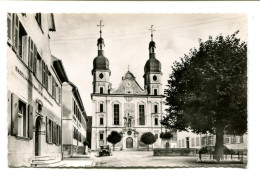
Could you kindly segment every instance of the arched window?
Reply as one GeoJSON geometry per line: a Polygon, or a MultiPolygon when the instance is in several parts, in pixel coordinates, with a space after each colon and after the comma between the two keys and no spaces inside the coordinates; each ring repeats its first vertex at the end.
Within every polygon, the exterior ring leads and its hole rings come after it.
{"type": "Polygon", "coordinates": [[[158,95],[157,89],[154,89],[154,95],[158,95]]]}
{"type": "Polygon", "coordinates": [[[119,104],[114,104],[114,125],[119,125],[119,104]]]}
{"type": "Polygon", "coordinates": [[[120,119],[121,117],[121,103],[118,101],[114,101],[111,103],[112,107],[112,119],[113,117],[112,124],[115,125],[120,125],[121,123],[120,119]]]}
{"type": "Polygon", "coordinates": [[[100,112],[105,112],[105,105],[103,101],[101,101],[98,103],[99,111],[100,112]]]}
{"type": "Polygon", "coordinates": [[[139,107],[139,125],[145,125],[145,109],[143,104],[140,104],[139,107]]]}

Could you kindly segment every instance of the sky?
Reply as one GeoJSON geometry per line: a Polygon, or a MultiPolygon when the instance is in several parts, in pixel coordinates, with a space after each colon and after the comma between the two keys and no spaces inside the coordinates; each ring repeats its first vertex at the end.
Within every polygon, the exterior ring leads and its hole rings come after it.
{"type": "Polygon", "coordinates": [[[118,87],[123,75],[127,72],[128,66],[131,71],[142,88],[144,87],[144,82],[143,78],[144,72],[144,66],[149,57],[148,45],[151,40],[151,33],[149,30],[153,24],[154,32],[153,38],[156,43],[156,57],[161,63],[163,76],[162,81],[163,89],[165,89],[171,72],[171,67],[174,61],[178,60],[186,54],[188,54],[190,49],[198,46],[198,39],[207,40],[210,35],[214,37],[220,34],[226,35],[230,35],[238,30],[240,31],[238,35],[243,41],[247,41],[247,16],[244,14],[188,14],[100,14],[75,13],[71,14],[54,14],[56,28],[56,32],[50,33],[51,51],[53,55],[62,60],[69,80],[78,87],[82,100],[88,116],[92,116],[92,103],[91,98],[93,78],[91,72],[93,68],[93,60],[97,55],[97,40],[99,37],[99,29],[98,25],[101,19],[104,26],[102,29],[102,36],[105,42],[104,54],[109,60],[111,73],[110,80],[114,89],[118,87]]]}

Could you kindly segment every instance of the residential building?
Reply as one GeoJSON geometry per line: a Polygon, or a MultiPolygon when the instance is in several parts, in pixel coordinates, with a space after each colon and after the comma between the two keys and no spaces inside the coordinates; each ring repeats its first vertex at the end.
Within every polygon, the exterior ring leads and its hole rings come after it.
{"type": "MultiPolygon", "coordinates": [[[[211,134],[196,134],[191,132],[187,132],[181,131],[183,132],[177,132],[177,144],[178,148],[194,148],[199,149],[205,146],[215,146],[216,140],[216,136],[211,134]]],[[[242,136],[226,135],[224,135],[224,144],[227,148],[235,150],[240,150],[247,151],[247,136],[246,134],[242,136]]]]}
{"type": "Polygon", "coordinates": [[[90,148],[91,148],[91,144],[92,132],[92,116],[88,116],[87,119],[88,120],[87,125],[87,140],[89,145],[87,146],[90,148]]]}
{"type": "Polygon", "coordinates": [[[8,34],[7,47],[8,82],[7,86],[8,90],[8,166],[17,167],[23,166],[27,167],[37,165],[40,159],[59,161],[62,159],[61,150],[61,93],[62,83],[67,80],[63,67],[60,63],[55,63],[51,57],[49,32],[56,32],[53,14],[44,14],[38,13],[34,14],[20,13],[7,13],[8,34]]]}
{"type": "Polygon", "coordinates": [[[84,146],[83,142],[86,140],[87,132],[87,117],[85,109],[79,92],[77,87],[71,82],[68,82],[63,84],[62,96],[63,103],[62,104],[62,141],[63,153],[63,157],[70,157],[74,155],[72,154],[76,154],[79,153],[80,148],[83,152],[84,150],[83,146],[84,146]]]}

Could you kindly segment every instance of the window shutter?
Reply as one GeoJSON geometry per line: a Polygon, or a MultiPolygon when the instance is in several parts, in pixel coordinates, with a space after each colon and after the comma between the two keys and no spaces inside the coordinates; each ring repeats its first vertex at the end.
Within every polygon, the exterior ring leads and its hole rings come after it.
{"type": "Polygon", "coordinates": [[[37,72],[37,48],[35,44],[34,43],[34,48],[33,59],[32,57],[33,61],[33,72],[36,76],[37,72]]]}
{"type": "Polygon", "coordinates": [[[8,135],[11,134],[11,124],[12,118],[11,120],[12,116],[11,112],[12,110],[11,111],[12,105],[12,95],[10,90],[8,90],[8,109],[7,113],[8,117],[8,135]]]}
{"type": "Polygon", "coordinates": [[[49,143],[49,120],[47,116],[46,119],[46,142],[49,143]]]}
{"type": "Polygon", "coordinates": [[[231,143],[234,144],[236,140],[235,137],[235,136],[230,137],[232,138],[231,143]]]}
{"type": "Polygon", "coordinates": [[[43,59],[42,62],[42,85],[45,86],[44,83],[45,85],[45,64],[43,59]]]}
{"type": "Polygon", "coordinates": [[[30,105],[28,107],[28,138],[32,139],[33,137],[33,107],[34,106],[30,105]]]}
{"type": "Polygon", "coordinates": [[[61,126],[59,126],[59,143],[61,146],[62,140],[61,141],[62,137],[61,126]]]}
{"type": "Polygon", "coordinates": [[[13,17],[13,46],[15,51],[17,52],[19,39],[19,20],[17,14],[14,14],[13,17]]]}
{"type": "Polygon", "coordinates": [[[8,13],[7,16],[7,24],[8,32],[7,36],[8,40],[8,43],[12,44],[12,13],[8,13]]]}
{"type": "Polygon", "coordinates": [[[12,109],[11,107],[12,111],[11,126],[11,134],[15,136],[18,134],[18,113],[19,97],[13,93],[12,94],[12,109]]]}
{"type": "Polygon", "coordinates": [[[243,143],[243,136],[244,135],[240,136],[240,143],[243,143]]]}
{"type": "Polygon", "coordinates": [[[45,80],[45,85],[48,92],[48,78],[49,70],[47,64],[45,67],[45,78],[46,82],[45,80]]]}
{"type": "Polygon", "coordinates": [[[28,56],[29,44],[29,40],[28,42],[29,38],[28,35],[24,35],[23,37],[22,35],[22,58],[25,64],[28,65],[28,56]]]}
{"type": "Polygon", "coordinates": [[[51,121],[52,125],[52,143],[55,143],[55,139],[54,141],[55,138],[54,133],[54,124],[56,123],[52,122],[51,121]]]}

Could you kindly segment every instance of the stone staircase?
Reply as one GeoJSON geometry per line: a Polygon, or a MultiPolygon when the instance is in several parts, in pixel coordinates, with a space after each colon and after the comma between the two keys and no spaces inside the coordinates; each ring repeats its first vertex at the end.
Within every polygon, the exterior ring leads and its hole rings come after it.
{"type": "Polygon", "coordinates": [[[63,163],[63,162],[59,160],[54,160],[56,159],[49,157],[51,156],[34,156],[36,157],[32,160],[31,167],[61,167],[65,165],[65,163],[63,163]]]}

